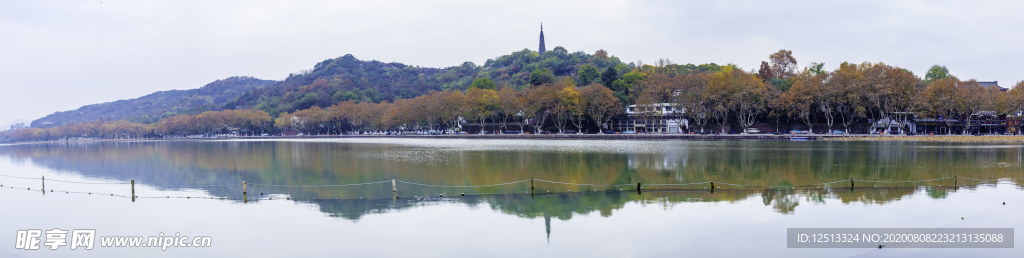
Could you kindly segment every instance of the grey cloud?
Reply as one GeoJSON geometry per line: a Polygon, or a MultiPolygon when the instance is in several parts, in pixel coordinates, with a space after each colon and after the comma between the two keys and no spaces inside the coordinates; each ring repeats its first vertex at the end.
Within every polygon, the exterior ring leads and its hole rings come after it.
{"type": "Polygon", "coordinates": [[[280,79],[323,60],[351,53],[360,58],[434,67],[453,66],[469,60],[481,65],[486,59],[525,48],[536,49],[539,22],[544,22],[548,47],[563,46],[571,51],[604,49],[628,62],[666,58],[678,63],[734,63],[746,69],[754,68],[772,52],[783,48],[792,50],[802,65],[823,61],[830,70],[842,62],[883,62],[904,67],[922,75],[931,64],[945,64],[957,77],[999,81],[1006,88],[1021,79],[1022,36],[1017,32],[1024,22],[1017,13],[1024,3],[1009,1],[518,1],[102,1],[66,2],[0,1],[0,90],[0,122],[37,118],[56,111],[73,109],[83,105],[136,97],[160,90],[196,88],[214,80],[241,74],[266,79],[280,79]]]}

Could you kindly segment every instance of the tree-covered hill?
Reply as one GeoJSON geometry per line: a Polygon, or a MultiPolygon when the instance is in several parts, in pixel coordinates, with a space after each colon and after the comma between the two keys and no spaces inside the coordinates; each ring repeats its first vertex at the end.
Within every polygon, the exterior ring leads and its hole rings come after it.
{"type": "Polygon", "coordinates": [[[161,91],[137,98],[84,106],[79,109],[59,112],[32,121],[31,126],[40,127],[43,122],[50,122],[57,126],[71,122],[88,122],[102,119],[107,120],[125,120],[138,123],[152,123],[171,116],[183,114],[193,114],[211,110],[219,110],[224,104],[234,100],[240,95],[253,89],[278,82],[271,80],[263,80],[252,77],[232,77],[212,82],[198,89],[161,91]]]}
{"type": "Polygon", "coordinates": [[[628,71],[632,64],[625,64],[601,49],[592,55],[581,51],[570,53],[563,47],[557,47],[541,56],[533,50],[525,49],[487,60],[483,66],[469,62],[446,68],[431,68],[412,66],[394,62],[362,61],[350,54],[337,58],[325,60],[315,65],[313,69],[290,75],[286,80],[268,87],[257,88],[243,94],[237,100],[225,104],[223,109],[243,109],[256,108],[275,116],[279,113],[305,109],[313,106],[326,107],[345,101],[370,102],[392,101],[417,97],[433,91],[456,90],[466,90],[477,78],[488,78],[501,87],[510,86],[519,89],[529,84],[531,72],[544,68],[552,72],[556,76],[573,76],[581,66],[588,64],[601,71],[612,68],[620,75],[628,71]]]}

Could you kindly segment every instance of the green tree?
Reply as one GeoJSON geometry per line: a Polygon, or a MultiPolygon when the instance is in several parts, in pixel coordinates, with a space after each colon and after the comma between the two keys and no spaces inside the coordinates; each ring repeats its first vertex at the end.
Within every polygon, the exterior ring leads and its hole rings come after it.
{"type": "Polygon", "coordinates": [[[535,86],[547,83],[556,83],[556,78],[553,73],[549,70],[545,68],[541,68],[533,71],[530,75],[530,84],[535,86]]]}
{"type": "Polygon", "coordinates": [[[606,87],[611,87],[614,82],[615,81],[619,79],[619,75],[617,71],[616,70],[612,68],[608,68],[603,73],[602,72],[601,79],[603,83],[606,87]]]}
{"type": "Polygon", "coordinates": [[[812,62],[808,68],[809,71],[817,75],[828,73],[824,70],[823,69],[824,63],[822,63],[812,62]]]}
{"type": "Polygon", "coordinates": [[[592,65],[588,64],[583,64],[578,68],[577,75],[578,81],[578,85],[588,85],[596,81],[601,78],[601,75],[597,68],[592,65]]]}
{"type": "Polygon", "coordinates": [[[469,88],[485,89],[492,90],[496,90],[496,83],[493,81],[487,78],[476,78],[472,83],[469,88]]]}
{"type": "Polygon", "coordinates": [[[293,109],[298,110],[302,109],[306,109],[316,104],[316,103],[318,99],[318,95],[316,93],[310,92],[311,93],[306,93],[301,99],[294,104],[293,109]]]}
{"type": "Polygon", "coordinates": [[[930,83],[933,81],[946,78],[950,76],[948,69],[944,66],[937,65],[933,65],[926,74],[925,81],[926,83],[930,83]]]}

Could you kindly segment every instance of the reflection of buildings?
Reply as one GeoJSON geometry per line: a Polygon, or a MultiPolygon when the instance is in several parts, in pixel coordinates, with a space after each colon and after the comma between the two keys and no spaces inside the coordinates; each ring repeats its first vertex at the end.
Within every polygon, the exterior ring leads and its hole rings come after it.
{"type": "MultiPolygon", "coordinates": [[[[0,147],[0,159],[30,160],[33,165],[94,178],[133,180],[140,184],[183,186],[163,189],[201,190],[212,196],[239,198],[237,182],[248,181],[250,190],[305,199],[292,201],[314,205],[325,215],[359,221],[364,215],[398,212],[411,208],[435,205],[484,206],[508,215],[533,219],[545,219],[545,230],[550,237],[551,219],[568,220],[579,214],[598,214],[607,218],[629,203],[660,203],[668,206],[692,202],[727,203],[759,197],[779,213],[794,213],[803,198],[835,199],[845,203],[852,202],[886,204],[925,190],[917,187],[849,189],[745,190],[724,189],[713,193],[696,190],[704,186],[662,188],[649,186],[643,194],[604,188],[573,188],[554,184],[539,185],[537,189],[563,193],[532,197],[521,193],[529,189],[529,184],[487,189],[492,195],[476,194],[453,198],[403,198],[393,201],[391,184],[319,188],[257,187],[253,184],[306,186],[372,181],[365,176],[396,169],[394,156],[385,156],[390,163],[376,162],[384,159],[368,159],[355,153],[377,153],[381,155],[394,155],[401,152],[399,147],[350,145],[301,142],[260,142],[162,141],[154,142],[57,143],[0,147]],[[352,167],[368,167],[363,170],[345,170],[352,167]],[[204,185],[232,185],[236,186],[200,187],[204,185]],[[613,191],[592,193],[590,189],[613,191]],[[327,200],[322,198],[349,198],[327,200]]],[[[659,153],[616,154],[529,152],[495,152],[484,155],[470,151],[461,151],[450,162],[460,167],[476,167],[483,159],[499,169],[480,171],[488,176],[515,173],[519,168],[562,182],[616,184],[701,182],[712,181],[751,185],[797,185],[845,180],[847,173],[858,175],[880,175],[875,177],[863,176],[864,180],[912,180],[944,177],[951,174],[970,175],[982,179],[991,179],[1020,174],[1018,166],[976,168],[997,163],[1020,164],[1024,152],[1017,149],[944,149],[943,155],[966,158],[952,161],[942,160],[929,150],[918,148],[895,148],[872,144],[821,142],[828,149],[800,150],[781,150],[777,148],[757,148],[762,142],[743,142],[722,152],[718,141],[706,148],[691,145],[687,148],[665,148],[659,153]],[[839,155],[851,167],[841,173],[827,168],[833,166],[839,155]],[[855,151],[857,146],[880,146],[869,151],[855,151]],[[943,164],[950,169],[933,169],[928,164],[943,164]],[[516,163],[530,163],[538,166],[515,167],[516,163]],[[592,174],[556,171],[598,171],[592,174]],[[840,145],[854,148],[833,149],[840,145]],[[575,177],[587,179],[573,182],[575,177]]],[[[408,185],[399,189],[401,196],[437,196],[438,188],[408,185]]],[[[399,178],[414,182],[432,182],[433,175],[418,173],[395,174],[399,178]]],[[[947,189],[938,188],[928,191],[930,198],[943,198],[947,189]]],[[[404,163],[419,170],[428,170],[433,166],[404,163]]],[[[460,174],[439,183],[465,180],[460,174]]],[[[477,185],[502,182],[480,180],[471,183],[477,185]]],[[[450,175],[453,165],[438,168],[450,175]]],[[[831,187],[844,187],[842,183],[831,187]]]]}
{"type": "Polygon", "coordinates": [[[544,216],[547,241],[550,245],[551,224],[551,216],[547,213],[545,211],[544,216]]]}

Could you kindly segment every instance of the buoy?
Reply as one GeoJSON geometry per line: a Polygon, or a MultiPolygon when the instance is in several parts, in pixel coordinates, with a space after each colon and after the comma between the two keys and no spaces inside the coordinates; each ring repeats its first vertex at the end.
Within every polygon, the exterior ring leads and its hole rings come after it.
{"type": "Polygon", "coordinates": [[[571,191],[573,190],[568,190],[569,193],[573,192],[571,191]]]}
{"type": "Polygon", "coordinates": [[[1005,202],[1003,202],[1003,205],[1005,205],[1005,202]]]}
{"type": "Polygon", "coordinates": [[[718,190],[721,190],[721,187],[717,187],[718,190]]]}
{"type": "Polygon", "coordinates": [[[964,217],[962,217],[962,220],[964,220],[964,217]]]}
{"type": "Polygon", "coordinates": [[[439,197],[443,197],[443,194],[440,194],[439,197]]]}
{"type": "Polygon", "coordinates": [[[641,191],[642,191],[646,188],[643,187],[641,187],[641,191]]]}
{"type": "Polygon", "coordinates": [[[704,187],[704,190],[707,190],[707,187],[704,187]]]}
{"type": "Polygon", "coordinates": [[[262,191],[261,194],[262,195],[264,195],[262,191]]]}
{"type": "Polygon", "coordinates": [[[461,193],[461,196],[465,196],[465,194],[463,193],[461,193]]]}
{"type": "Polygon", "coordinates": [[[620,188],[619,191],[623,191],[624,190],[620,188]]]}
{"type": "Polygon", "coordinates": [[[593,189],[593,192],[597,192],[597,189],[593,189]]]}
{"type": "Polygon", "coordinates": [[[547,191],[546,192],[546,193],[550,193],[550,190],[549,190],[547,191]]]}

